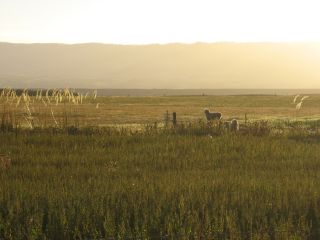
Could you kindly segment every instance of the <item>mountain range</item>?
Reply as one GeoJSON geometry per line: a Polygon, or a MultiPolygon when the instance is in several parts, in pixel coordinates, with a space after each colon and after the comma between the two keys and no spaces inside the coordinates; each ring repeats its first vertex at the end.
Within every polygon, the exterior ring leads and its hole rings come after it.
{"type": "Polygon", "coordinates": [[[8,86],[18,88],[48,88],[69,87],[73,88],[164,89],[226,89],[231,88],[235,89],[292,88],[320,88],[320,44],[316,43],[211,43],[148,45],[119,45],[90,43],[86,44],[26,44],[0,43],[0,87],[8,86]]]}

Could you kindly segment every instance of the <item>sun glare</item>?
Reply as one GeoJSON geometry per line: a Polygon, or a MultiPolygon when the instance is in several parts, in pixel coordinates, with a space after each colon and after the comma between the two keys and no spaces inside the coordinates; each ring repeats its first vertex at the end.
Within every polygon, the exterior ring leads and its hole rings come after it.
{"type": "Polygon", "coordinates": [[[39,0],[22,1],[14,0],[5,0],[1,2],[0,15],[0,41],[27,42],[65,42],[69,43],[88,42],[95,42],[131,44],[182,42],[188,43],[193,42],[217,42],[224,41],[247,42],[278,42],[307,41],[320,41],[320,33],[317,25],[320,21],[318,11],[320,4],[316,1],[287,0],[281,1],[272,0],[264,1],[245,0],[215,1],[203,0],[171,1],[167,0],[157,1],[140,0],[134,1],[128,0],[106,1],[94,0],[90,1],[82,0],[57,1],[39,0]]]}

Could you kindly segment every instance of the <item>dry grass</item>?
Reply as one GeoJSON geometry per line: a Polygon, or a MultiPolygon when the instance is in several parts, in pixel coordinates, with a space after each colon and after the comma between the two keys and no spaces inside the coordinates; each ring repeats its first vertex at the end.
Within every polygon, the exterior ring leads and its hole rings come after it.
{"type": "Polygon", "coordinates": [[[267,122],[254,122],[236,134],[231,133],[219,134],[218,128],[210,127],[206,124],[184,127],[180,125],[168,131],[149,128],[148,131],[134,133],[130,130],[122,131],[99,128],[93,134],[82,128],[76,135],[69,135],[62,131],[20,129],[17,135],[11,132],[0,132],[0,152],[9,154],[15,160],[9,170],[0,172],[0,239],[14,240],[19,239],[320,239],[320,201],[319,162],[320,132],[310,134],[299,127],[291,129],[287,134],[270,134],[267,122]]]}
{"type": "Polygon", "coordinates": [[[41,90],[33,91],[33,95],[29,94],[29,90],[25,89],[20,93],[17,91],[8,88],[0,91],[0,107],[1,125],[2,129],[7,128],[15,128],[22,126],[32,129],[36,127],[47,127],[54,126],[58,128],[64,128],[70,125],[74,125],[78,126],[79,124],[80,111],[83,112],[81,106],[85,104],[94,109],[94,105],[99,106],[96,100],[97,96],[97,91],[95,90],[89,98],[87,93],[84,97],[82,94],[73,92],[68,89],[56,89],[43,91],[41,90]]]}
{"type": "Polygon", "coordinates": [[[296,239],[320,239],[319,147],[320,143],[319,121],[312,122],[288,121],[276,122],[262,121],[250,121],[242,125],[237,133],[231,133],[222,127],[224,122],[215,121],[207,124],[202,108],[208,107],[222,112],[225,117],[243,119],[246,112],[249,119],[306,118],[314,119],[319,116],[320,96],[311,96],[305,100],[301,109],[297,112],[291,96],[148,97],[97,97],[93,96],[60,104],[53,101],[44,100],[47,106],[40,100],[33,102],[33,97],[22,96],[17,111],[4,100],[1,104],[6,121],[18,121],[24,116],[32,118],[34,126],[47,120],[47,126],[54,126],[66,120],[68,125],[72,125],[67,132],[60,128],[30,129],[20,128],[16,131],[0,131],[0,152],[5,154],[0,161],[6,171],[0,172],[0,239],[296,239]],[[132,131],[133,123],[144,123],[162,121],[165,110],[178,112],[178,120],[192,121],[200,118],[204,120],[190,123],[179,123],[176,127],[156,128],[157,124],[145,126],[144,131],[132,131]],[[81,125],[128,124],[130,128],[119,126],[115,128],[75,128],[73,121],[81,125]],[[24,98],[32,103],[26,107],[24,98]],[[14,161],[11,166],[11,157],[14,161]]]}
{"type": "MultiPolygon", "coordinates": [[[[196,121],[200,119],[206,120],[203,111],[206,106],[222,113],[225,120],[236,118],[244,121],[245,113],[249,120],[266,119],[298,119],[302,118],[313,119],[320,117],[320,95],[311,95],[310,98],[304,99],[303,106],[300,110],[296,110],[296,105],[293,101],[293,96],[195,96],[131,97],[97,97],[95,91],[89,95],[79,96],[79,98],[74,96],[64,102],[56,103],[56,98],[49,98],[50,102],[43,96],[41,100],[33,99],[36,97],[29,96],[31,104],[25,106],[24,100],[19,98],[10,106],[14,111],[14,118],[16,122],[25,127],[29,127],[32,123],[24,118],[29,117],[31,112],[34,124],[38,126],[61,126],[66,125],[95,126],[104,126],[112,124],[139,124],[159,122],[163,121],[166,111],[173,112],[177,112],[178,121],[196,121]],[[13,108],[17,101],[20,101],[18,108],[13,108]]],[[[0,100],[0,116],[4,116],[3,112],[8,110],[5,101],[0,100]]],[[[6,119],[10,119],[10,114],[7,114],[6,119]]]]}
{"type": "Polygon", "coordinates": [[[11,164],[11,158],[8,156],[4,154],[0,154],[0,170],[4,170],[10,168],[11,164]]]}

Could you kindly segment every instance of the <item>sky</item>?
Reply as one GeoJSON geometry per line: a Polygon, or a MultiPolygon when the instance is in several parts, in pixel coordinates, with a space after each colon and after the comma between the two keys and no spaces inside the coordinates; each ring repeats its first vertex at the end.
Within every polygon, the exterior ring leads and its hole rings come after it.
{"type": "Polygon", "coordinates": [[[0,42],[9,42],[26,43],[39,42],[74,43],[95,42],[121,44],[180,43],[209,42],[316,42],[320,41],[319,25],[320,21],[320,1],[311,0],[167,0],[0,0],[0,42]]]}

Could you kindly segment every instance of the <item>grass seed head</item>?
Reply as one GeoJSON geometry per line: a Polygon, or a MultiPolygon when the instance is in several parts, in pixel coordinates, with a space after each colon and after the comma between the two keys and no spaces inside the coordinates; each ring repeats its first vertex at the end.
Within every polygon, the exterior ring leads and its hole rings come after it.
{"type": "Polygon", "coordinates": [[[300,95],[299,94],[295,96],[293,100],[293,103],[296,103],[297,100],[300,95]]]}

